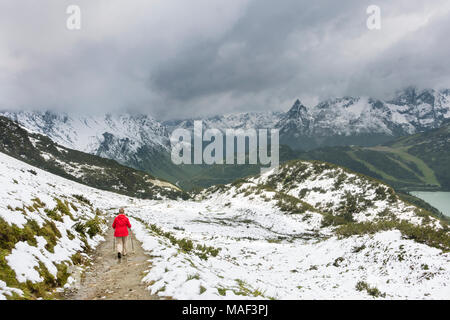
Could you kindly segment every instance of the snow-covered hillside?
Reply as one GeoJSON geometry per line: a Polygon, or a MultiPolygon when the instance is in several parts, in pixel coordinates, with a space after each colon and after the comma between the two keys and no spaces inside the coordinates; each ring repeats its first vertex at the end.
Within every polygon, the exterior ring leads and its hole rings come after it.
{"type": "MultiPolygon", "coordinates": [[[[2,254],[8,267],[16,272],[11,285],[1,282],[0,297],[6,297],[22,280],[41,281],[33,268],[41,261],[52,274],[60,263],[72,264],[70,257],[77,251],[83,251],[83,236],[73,231],[75,222],[79,219],[85,224],[96,216],[92,208],[97,207],[107,214],[112,214],[123,205],[131,219],[134,233],[151,256],[152,267],[143,279],[148,285],[150,293],[181,299],[320,299],[377,298],[450,299],[448,287],[450,279],[450,258],[447,226],[413,206],[403,202],[387,187],[374,181],[328,164],[304,162],[294,162],[256,177],[239,181],[231,185],[209,188],[192,200],[140,200],[93,189],[52,175],[0,154],[0,183],[2,183],[0,213],[6,224],[15,223],[19,228],[31,220],[49,222],[53,214],[38,208],[36,212],[26,208],[34,204],[37,197],[50,209],[57,205],[56,198],[67,202],[74,219],[62,214],[62,221],[53,221],[61,234],[54,247],[54,254],[45,249],[45,237],[36,237],[36,243],[15,242],[10,251],[2,254]],[[93,207],[84,204],[71,195],[82,195],[92,203],[93,207]],[[77,212],[71,209],[71,203],[78,208],[77,212]],[[68,231],[75,236],[71,241],[68,231]]],[[[92,238],[88,235],[85,240],[93,248],[101,238],[97,235],[92,238]]]]}
{"type": "Polygon", "coordinates": [[[16,121],[28,130],[49,136],[55,142],[69,148],[116,160],[123,163],[127,161],[129,157],[135,156],[140,148],[147,147],[158,150],[166,151],[169,146],[169,140],[166,128],[159,122],[147,115],[115,114],[108,114],[89,116],[74,114],[48,112],[3,112],[2,115],[16,121]]]}
{"type": "Polygon", "coordinates": [[[450,278],[448,243],[448,233],[438,220],[402,201],[387,187],[377,182],[330,165],[304,162],[291,164],[278,170],[270,171],[259,177],[243,180],[224,187],[213,187],[197,197],[197,201],[145,203],[127,210],[130,214],[146,224],[147,228],[138,232],[139,237],[154,256],[152,270],[144,279],[149,282],[152,293],[184,299],[209,298],[245,299],[252,298],[296,299],[401,298],[427,299],[449,297],[447,283],[450,278]],[[440,232],[446,235],[447,254],[439,249],[411,239],[412,230],[440,232]],[[353,213],[351,196],[355,198],[357,208],[353,213]],[[351,219],[345,212],[351,212],[351,219]]]}
{"type": "Polygon", "coordinates": [[[100,189],[143,198],[156,198],[163,194],[174,197],[184,196],[179,188],[167,182],[159,180],[147,173],[135,170],[129,167],[121,165],[114,161],[90,154],[70,149],[57,144],[44,135],[30,132],[23,128],[17,123],[7,118],[0,116],[0,151],[22,161],[63,177],[100,189]]]}
{"type": "Polygon", "coordinates": [[[91,188],[56,176],[0,153],[0,242],[0,300],[14,292],[19,297],[31,298],[44,296],[47,290],[66,285],[70,285],[73,280],[69,275],[71,269],[81,261],[87,259],[86,250],[95,248],[102,239],[101,232],[105,227],[102,212],[116,205],[128,203],[127,197],[91,188]]]}

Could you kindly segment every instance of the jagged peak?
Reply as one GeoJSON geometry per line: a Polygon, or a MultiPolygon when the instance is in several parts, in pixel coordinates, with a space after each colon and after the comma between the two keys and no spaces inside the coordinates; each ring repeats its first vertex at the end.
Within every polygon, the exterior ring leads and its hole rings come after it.
{"type": "Polygon", "coordinates": [[[296,99],[296,100],[291,108],[288,112],[288,114],[297,114],[307,112],[307,110],[306,106],[302,104],[302,102],[298,99],[296,99]]]}
{"type": "Polygon", "coordinates": [[[394,97],[387,102],[391,103],[401,105],[411,104],[412,105],[416,104],[420,102],[425,102],[433,105],[435,95],[439,93],[441,94],[445,94],[445,90],[438,91],[434,89],[430,88],[420,88],[416,86],[408,86],[403,89],[396,91],[394,97]]]}

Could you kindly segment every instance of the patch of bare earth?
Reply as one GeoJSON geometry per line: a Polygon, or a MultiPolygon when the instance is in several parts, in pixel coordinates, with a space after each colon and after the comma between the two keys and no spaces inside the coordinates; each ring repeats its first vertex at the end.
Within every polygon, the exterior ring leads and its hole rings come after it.
{"type": "Polygon", "coordinates": [[[63,299],[72,300],[154,300],[162,298],[152,294],[147,290],[147,286],[141,281],[144,276],[146,271],[151,268],[150,258],[143,250],[140,242],[134,239],[134,254],[129,241],[128,246],[128,255],[119,260],[116,253],[113,252],[113,229],[110,227],[105,236],[106,240],[98,246],[93,256],[93,260],[81,277],[76,289],[73,289],[63,295],[63,299]]]}

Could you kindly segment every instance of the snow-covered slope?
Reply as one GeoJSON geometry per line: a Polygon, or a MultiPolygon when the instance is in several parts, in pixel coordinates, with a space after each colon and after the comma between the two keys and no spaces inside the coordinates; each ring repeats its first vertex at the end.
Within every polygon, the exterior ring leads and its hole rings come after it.
{"type": "MultiPolygon", "coordinates": [[[[388,101],[384,101],[367,97],[348,97],[329,99],[321,102],[315,106],[305,107],[298,99],[288,112],[259,112],[241,113],[222,115],[201,119],[206,128],[217,128],[222,130],[228,128],[279,128],[282,135],[292,135],[296,137],[306,136],[308,137],[337,136],[341,135],[346,136],[366,134],[384,134],[394,136],[410,134],[439,127],[444,119],[450,118],[450,90],[418,90],[414,88],[408,88],[397,93],[394,98],[388,101]]],[[[192,128],[194,119],[185,120],[169,121],[164,122],[170,131],[177,127],[192,128]]]]}
{"type": "Polygon", "coordinates": [[[148,203],[127,211],[149,227],[137,233],[147,249],[153,252],[153,268],[145,278],[154,294],[184,299],[208,299],[212,298],[241,299],[358,299],[376,298],[399,299],[447,299],[450,293],[447,286],[450,279],[449,254],[437,248],[412,240],[407,230],[397,226],[407,226],[419,230],[443,230],[438,219],[420,213],[417,208],[401,201],[385,186],[338,168],[306,162],[298,163],[223,187],[213,187],[198,196],[197,200],[183,204],[172,201],[152,204],[148,203]],[[340,207],[343,199],[349,210],[348,195],[356,197],[360,209],[353,213],[353,223],[340,207]],[[350,232],[365,227],[373,227],[374,232],[350,232]],[[330,216],[341,217],[349,221],[333,221],[330,216]],[[358,200],[369,202],[364,207],[358,200]],[[297,198],[301,191],[303,201],[297,198]],[[397,221],[391,225],[386,221],[397,221]],[[387,226],[377,229],[378,225],[387,226]]]}
{"type": "Polygon", "coordinates": [[[205,128],[215,128],[223,131],[227,129],[256,129],[273,128],[283,114],[282,112],[249,112],[245,113],[238,113],[222,115],[200,119],[172,120],[163,122],[163,124],[167,126],[169,132],[170,132],[177,128],[193,129],[194,120],[202,120],[203,124],[205,128]]]}
{"type": "Polygon", "coordinates": [[[448,231],[441,222],[413,206],[403,202],[387,187],[366,178],[327,164],[304,162],[295,162],[253,178],[246,179],[227,186],[211,188],[198,195],[195,200],[141,200],[94,189],[50,174],[0,153],[0,214],[3,230],[11,230],[14,224],[21,234],[27,234],[25,227],[33,221],[50,225],[53,221],[61,236],[56,238],[56,246],[46,248],[48,235],[39,236],[29,235],[23,238],[0,242],[3,247],[0,257],[0,298],[27,294],[25,280],[30,280],[36,287],[46,274],[42,265],[57,279],[55,286],[63,285],[64,264],[70,269],[74,262],[73,255],[84,250],[86,243],[93,248],[102,238],[98,235],[91,237],[88,230],[85,236],[78,232],[77,221],[88,227],[96,215],[94,207],[108,214],[116,213],[116,208],[123,206],[130,217],[134,233],[152,257],[152,267],[143,279],[148,284],[150,292],[179,299],[253,299],[257,298],[296,299],[306,298],[317,299],[375,298],[448,299],[450,275],[448,231]],[[66,213],[56,199],[66,205],[72,217],[66,213]],[[88,199],[92,206],[80,200],[80,195],[88,199]],[[5,273],[5,266],[14,272],[5,273]]]}
{"type": "Polygon", "coordinates": [[[55,142],[69,148],[116,160],[122,163],[127,162],[130,157],[135,157],[139,149],[146,147],[159,150],[166,151],[169,146],[169,141],[166,128],[159,122],[147,115],[115,114],[108,114],[88,116],[76,114],[45,112],[3,112],[2,115],[16,121],[29,130],[49,136],[55,142]]]}
{"type": "Polygon", "coordinates": [[[0,233],[0,300],[9,297],[13,294],[17,297],[33,298],[45,296],[48,290],[52,290],[61,286],[68,286],[75,280],[69,275],[80,261],[89,259],[85,250],[95,248],[102,239],[101,232],[105,226],[103,222],[103,212],[111,207],[125,205],[130,199],[124,196],[94,189],[59,177],[0,153],[0,233]]]}
{"type": "Polygon", "coordinates": [[[143,198],[157,198],[162,195],[175,197],[182,196],[179,188],[164,181],[159,180],[147,173],[121,165],[114,161],[90,154],[70,149],[57,144],[44,135],[29,132],[17,123],[7,118],[0,116],[0,151],[32,165],[72,180],[97,188],[143,198]]]}
{"type": "Polygon", "coordinates": [[[438,91],[429,89],[420,91],[411,87],[398,93],[395,98],[389,101],[385,101],[364,97],[346,97],[326,100],[313,107],[304,107],[298,99],[294,105],[280,120],[275,126],[280,129],[280,134],[282,141],[294,147],[308,149],[320,146],[357,144],[362,145],[372,145],[384,142],[395,137],[411,134],[437,128],[442,124],[444,120],[450,118],[450,90],[444,90],[438,91]]]}

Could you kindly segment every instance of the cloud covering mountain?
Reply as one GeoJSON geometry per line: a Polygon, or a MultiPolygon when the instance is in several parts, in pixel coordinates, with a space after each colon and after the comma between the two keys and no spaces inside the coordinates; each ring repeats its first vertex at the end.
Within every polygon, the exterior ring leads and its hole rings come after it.
{"type": "Polygon", "coordinates": [[[450,87],[449,65],[444,62],[450,50],[446,36],[450,32],[449,1],[378,1],[382,15],[381,31],[369,31],[366,26],[368,1],[321,1],[317,2],[286,0],[274,2],[266,0],[196,1],[124,1],[115,0],[77,1],[82,13],[82,26],[80,31],[68,31],[66,27],[68,1],[41,1],[38,6],[29,1],[6,1],[0,3],[0,109],[63,109],[67,111],[100,112],[130,109],[150,113],[160,119],[184,118],[245,111],[286,110],[298,95],[307,106],[334,96],[369,96],[386,99],[387,94],[411,84],[433,88],[450,87]]]}

